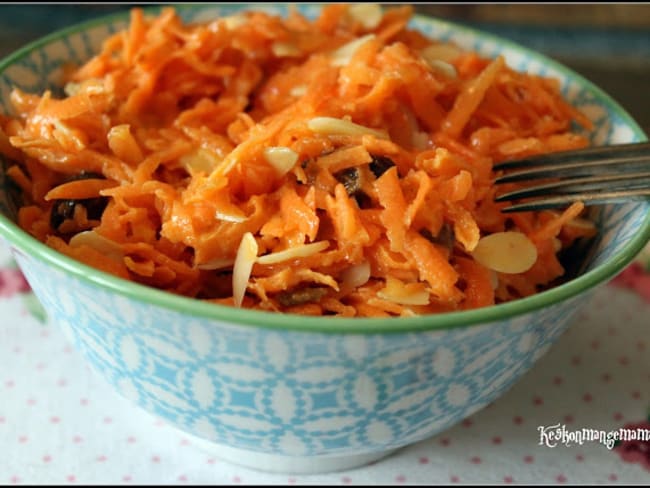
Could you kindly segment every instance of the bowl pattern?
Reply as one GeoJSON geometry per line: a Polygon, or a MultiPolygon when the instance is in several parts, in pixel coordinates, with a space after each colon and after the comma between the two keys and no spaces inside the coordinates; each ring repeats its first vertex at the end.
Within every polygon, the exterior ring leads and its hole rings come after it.
{"type": "Polygon", "coordinates": [[[386,451],[422,440],[476,412],[502,394],[534,363],[563,332],[583,297],[575,298],[528,316],[468,328],[414,333],[348,335],[286,331],[234,326],[210,319],[190,318],[183,314],[135,302],[58,271],[18,252],[17,260],[49,314],[94,366],[120,393],[147,410],[201,438],[242,449],[293,456],[345,455],[386,451]]]}
{"type": "MultiPolygon", "coordinates": [[[[242,326],[214,317],[191,315],[182,310],[143,301],[102,282],[102,278],[85,279],[51,264],[52,260],[34,257],[19,244],[28,238],[23,237],[11,243],[17,261],[52,321],[59,324],[96,370],[124,396],[168,422],[209,442],[250,452],[303,458],[328,456],[348,459],[346,466],[432,436],[486,406],[513,385],[558,338],[587,299],[589,289],[549,306],[521,312],[479,325],[388,333],[357,333],[302,331],[258,326],[253,322],[242,326]]],[[[565,96],[594,121],[593,143],[598,144],[645,139],[643,132],[607,95],[563,66],[517,45],[445,22],[417,17],[412,24],[434,38],[451,41],[487,56],[503,55],[514,68],[560,79],[565,96]]],[[[71,28],[15,53],[0,66],[0,108],[7,112],[12,86],[31,91],[60,90],[60,64],[71,59],[77,63],[89,58],[107,35],[127,26],[126,16],[113,16],[82,28],[71,28]]],[[[604,206],[596,215],[602,233],[592,247],[585,272],[617,259],[648,220],[648,203],[604,206]]],[[[247,6],[241,4],[217,7],[179,7],[185,20],[210,18],[218,13],[230,14],[247,6]]],[[[0,212],[15,221],[15,188],[0,171],[0,212]]],[[[300,5],[300,9],[313,16],[317,7],[300,5]]],[[[259,6],[283,14],[284,7],[259,6]]],[[[336,470],[345,464],[327,465],[336,470]]]]}

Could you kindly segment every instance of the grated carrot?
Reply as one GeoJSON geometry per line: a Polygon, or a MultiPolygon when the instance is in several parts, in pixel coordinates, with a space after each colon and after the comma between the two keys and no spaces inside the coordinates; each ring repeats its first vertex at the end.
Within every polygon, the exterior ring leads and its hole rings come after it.
{"type": "Polygon", "coordinates": [[[44,197],[45,200],[64,199],[86,199],[100,196],[101,192],[106,189],[116,186],[116,182],[105,179],[82,179],[63,183],[51,189],[44,197]]]}
{"type": "Polygon", "coordinates": [[[386,233],[391,245],[391,250],[397,252],[403,252],[406,233],[405,219],[407,212],[407,206],[399,181],[396,168],[392,168],[374,182],[379,201],[383,208],[380,219],[386,229],[386,233]]]}
{"type": "Polygon", "coordinates": [[[24,193],[17,221],[22,228],[58,251],[121,278],[216,304],[298,314],[367,317],[407,316],[483,307],[533,294],[557,282],[564,272],[558,254],[578,238],[594,236],[595,228],[581,221],[585,207],[579,202],[560,213],[539,212],[505,215],[494,201],[493,164],[508,158],[584,147],[588,138],[571,130],[574,122],[591,130],[591,122],[563,99],[557,81],[512,70],[501,56],[491,60],[409,29],[413,6],[382,7],[381,18],[365,19],[348,4],[330,4],[312,21],[292,8],[287,18],[252,10],[213,22],[184,23],[174,8],[165,6],[156,17],[133,7],[128,28],[108,36],[92,60],[65,70],[67,96],[57,99],[48,91],[32,95],[16,89],[11,93],[12,116],[0,116],[0,152],[11,161],[7,174],[24,193]],[[538,257],[531,269],[519,274],[497,273],[474,261],[471,252],[483,236],[508,230],[524,233],[537,247],[538,257]],[[57,201],[74,201],[74,210],[57,229],[51,228],[57,201]],[[99,196],[108,201],[98,221],[84,205],[99,196]],[[98,178],[73,179],[81,173],[98,173],[98,178]],[[447,53],[440,59],[432,58],[434,52],[447,53]]]}

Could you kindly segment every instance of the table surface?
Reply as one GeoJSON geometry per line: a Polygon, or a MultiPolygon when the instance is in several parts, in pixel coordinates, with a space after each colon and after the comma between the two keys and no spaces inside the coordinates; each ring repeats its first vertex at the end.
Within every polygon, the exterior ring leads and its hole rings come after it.
{"type": "MultiPolygon", "coordinates": [[[[447,484],[451,483],[592,484],[650,484],[650,456],[641,454],[639,445],[611,449],[596,440],[550,447],[541,443],[541,429],[559,424],[570,435],[587,428],[608,432],[636,423],[650,430],[650,259],[647,252],[613,281],[599,288],[562,338],[517,385],[497,401],[455,427],[435,437],[408,447],[377,463],[347,472],[305,476],[267,474],[225,463],[196,447],[179,431],[144,412],[118,396],[100,376],[88,368],[82,356],[68,342],[56,325],[48,321],[12,259],[6,244],[0,241],[0,470],[0,484],[323,484],[447,484]]],[[[551,27],[498,22],[467,16],[462,20],[473,26],[491,30],[560,59],[609,91],[648,132],[650,128],[649,64],[650,38],[633,28],[609,29],[604,39],[601,31],[562,25],[551,27]]],[[[0,56],[50,31],[123,6],[54,6],[21,4],[0,6],[0,56]]]]}

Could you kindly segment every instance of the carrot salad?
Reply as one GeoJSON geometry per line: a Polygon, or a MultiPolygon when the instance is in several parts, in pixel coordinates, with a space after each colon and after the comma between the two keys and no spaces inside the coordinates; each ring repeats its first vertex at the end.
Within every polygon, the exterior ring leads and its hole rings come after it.
{"type": "Polygon", "coordinates": [[[170,6],[150,17],[137,7],[131,10],[129,27],[105,40],[99,53],[83,65],[65,67],[65,94],[11,92],[14,115],[0,117],[0,150],[10,162],[7,173],[25,194],[17,219],[22,228],[57,251],[115,276],[181,295],[225,305],[297,314],[373,317],[403,316],[479,308],[535,294],[559,281],[565,272],[558,256],[578,238],[595,235],[595,226],[584,217],[581,202],[564,210],[502,214],[503,203],[495,203],[494,162],[586,146],[589,141],[572,129],[574,122],[589,131],[590,121],[562,98],[557,81],[512,70],[501,56],[493,60],[432,39],[407,26],[413,14],[411,5],[383,8],[370,4],[328,4],[313,21],[293,9],[285,18],[256,10],[189,25],[170,6]]]}

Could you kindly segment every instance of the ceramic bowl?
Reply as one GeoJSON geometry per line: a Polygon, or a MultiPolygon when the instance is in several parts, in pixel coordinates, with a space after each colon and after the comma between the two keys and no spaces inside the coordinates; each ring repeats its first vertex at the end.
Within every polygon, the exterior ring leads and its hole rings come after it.
{"type": "MultiPolygon", "coordinates": [[[[93,367],[115,390],[138,406],[201,441],[202,445],[223,459],[261,470],[301,473],[326,472],[359,466],[443,431],[497,399],[522,377],[561,335],[581,307],[588,305],[591,292],[623,269],[643,247],[650,235],[650,202],[609,205],[596,212],[600,235],[585,253],[582,273],[571,281],[528,298],[479,310],[390,320],[287,316],[202,303],[114,278],[58,254],[17,228],[12,188],[2,168],[0,175],[0,233],[10,244],[17,261],[53,323],[61,327],[93,367]]],[[[440,20],[416,17],[412,25],[436,39],[448,40],[490,57],[502,54],[513,68],[560,79],[565,96],[588,115],[594,123],[593,144],[619,143],[646,139],[642,131],[617,103],[588,81],[546,57],[499,38],[440,20]]],[[[0,63],[0,108],[6,113],[12,86],[39,92],[60,82],[60,63],[72,60],[79,63],[96,51],[105,37],[128,24],[128,16],[118,14],[58,32],[20,49],[0,63]]],[[[179,7],[180,14],[187,20],[232,13],[246,5],[206,6],[179,7]]],[[[316,6],[300,6],[309,15],[316,14],[316,6]]],[[[257,6],[265,8],[284,14],[284,7],[257,6]]]]}

